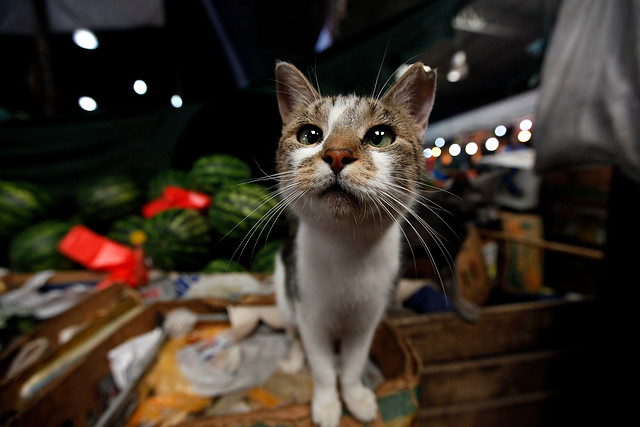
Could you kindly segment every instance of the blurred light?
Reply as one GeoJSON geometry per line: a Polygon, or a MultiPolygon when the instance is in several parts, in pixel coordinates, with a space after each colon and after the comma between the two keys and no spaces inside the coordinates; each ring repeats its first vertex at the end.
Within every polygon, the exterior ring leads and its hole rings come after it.
{"type": "Polygon", "coordinates": [[[439,138],[436,138],[435,143],[436,147],[443,147],[445,144],[445,139],[441,137],[437,137],[439,138]]]}
{"type": "Polygon", "coordinates": [[[173,95],[171,98],[170,102],[173,107],[178,108],[182,107],[183,103],[181,96],[177,95],[173,95]]]}
{"type": "Polygon", "coordinates": [[[497,138],[493,137],[489,138],[488,138],[485,143],[485,148],[489,151],[495,151],[499,146],[499,142],[497,138]]]}
{"type": "Polygon", "coordinates": [[[147,92],[147,84],[142,80],[136,80],[134,83],[133,88],[136,94],[143,95],[147,92]]]}
{"type": "Polygon", "coordinates": [[[460,71],[456,70],[452,70],[447,73],[447,80],[452,83],[457,82],[462,78],[462,74],[460,71]]]}
{"type": "Polygon", "coordinates": [[[461,148],[459,144],[455,144],[454,142],[449,148],[449,154],[454,157],[460,154],[461,152],[461,148]]]}
{"type": "Polygon", "coordinates": [[[533,124],[531,120],[527,119],[525,119],[520,122],[519,127],[522,131],[529,131],[532,127],[533,124]]]}
{"type": "Polygon", "coordinates": [[[530,131],[526,130],[521,130],[518,134],[518,136],[517,137],[520,142],[526,142],[530,140],[532,135],[530,131]]]}
{"type": "Polygon", "coordinates": [[[478,145],[474,142],[470,142],[466,144],[465,148],[465,152],[469,155],[475,155],[478,150],[478,145]]]}
{"type": "Polygon", "coordinates": [[[433,147],[431,151],[431,155],[434,157],[438,157],[442,154],[442,150],[438,147],[433,147]]]}
{"type": "Polygon", "coordinates": [[[429,158],[432,157],[432,152],[431,148],[425,148],[423,151],[424,156],[425,158],[429,158]]]}
{"type": "Polygon", "coordinates": [[[78,29],[73,32],[72,38],[75,44],[80,47],[85,49],[92,50],[97,48],[99,44],[96,35],[88,29],[78,29]]]}
{"type": "Polygon", "coordinates": [[[447,74],[447,80],[450,82],[456,82],[462,79],[467,77],[469,73],[469,67],[467,61],[467,54],[461,50],[454,53],[451,60],[451,66],[450,70],[447,74]]]}
{"type": "Polygon", "coordinates": [[[497,137],[501,137],[505,135],[507,131],[507,130],[506,126],[502,125],[499,125],[495,128],[494,133],[497,137]]]}
{"type": "Polygon", "coordinates": [[[78,99],[78,103],[80,107],[81,108],[86,111],[93,111],[97,109],[97,105],[96,101],[92,98],[87,96],[83,96],[78,99]]]}

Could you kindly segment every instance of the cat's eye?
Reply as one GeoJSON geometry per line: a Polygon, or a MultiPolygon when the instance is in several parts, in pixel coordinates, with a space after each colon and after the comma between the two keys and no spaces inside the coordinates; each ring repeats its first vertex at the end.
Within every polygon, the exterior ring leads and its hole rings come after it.
{"type": "Polygon", "coordinates": [[[385,147],[391,144],[395,141],[395,135],[393,131],[387,126],[375,126],[368,131],[365,136],[364,142],[374,147],[381,148],[385,147]]]}
{"type": "Polygon", "coordinates": [[[303,127],[302,127],[298,133],[297,138],[300,143],[307,145],[312,145],[322,141],[322,130],[316,126],[312,125],[308,125],[303,127]]]}

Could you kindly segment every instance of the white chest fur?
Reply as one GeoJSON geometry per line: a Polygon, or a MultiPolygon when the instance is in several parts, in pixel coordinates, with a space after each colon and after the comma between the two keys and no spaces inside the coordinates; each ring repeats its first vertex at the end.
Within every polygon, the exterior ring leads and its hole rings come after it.
{"type": "Polygon", "coordinates": [[[327,326],[333,330],[342,329],[347,325],[358,327],[357,323],[364,322],[368,324],[377,323],[385,308],[399,267],[400,230],[395,224],[383,232],[372,235],[369,230],[360,231],[328,230],[308,225],[302,222],[298,231],[296,246],[297,250],[298,282],[300,297],[296,315],[314,318],[314,321],[327,326]]]}

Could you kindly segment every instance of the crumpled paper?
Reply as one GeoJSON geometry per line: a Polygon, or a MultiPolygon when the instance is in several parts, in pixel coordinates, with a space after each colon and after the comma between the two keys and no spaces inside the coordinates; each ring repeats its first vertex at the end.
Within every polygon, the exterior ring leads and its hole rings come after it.
{"type": "Polygon", "coordinates": [[[64,289],[56,289],[45,292],[39,292],[39,289],[45,285],[49,279],[55,275],[55,270],[44,270],[33,275],[19,288],[8,292],[0,297],[0,306],[8,306],[26,311],[32,313],[35,318],[42,319],[47,319],[55,316],[67,310],[73,306],[83,297],[92,292],[92,289],[80,284],[70,286],[64,289]]]}

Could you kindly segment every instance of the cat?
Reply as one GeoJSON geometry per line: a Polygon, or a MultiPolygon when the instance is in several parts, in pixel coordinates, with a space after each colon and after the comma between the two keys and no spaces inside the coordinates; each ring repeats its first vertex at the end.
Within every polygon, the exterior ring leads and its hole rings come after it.
{"type": "Polygon", "coordinates": [[[274,276],[277,304],[292,340],[289,356],[280,364],[283,371],[294,371],[303,367],[306,354],[314,385],[311,412],[313,422],[322,427],[338,426],[342,412],[341,397],[351,414],[360,421],[367,422],[376,419],[378,411],[375,394],[363,384],[361,378],[375,330],[383,315],[401,268],[401,223],[415,201],[425,162],[421,145],[435,97],[436,72],[420,63],[413,64],[381,98],[350,96],[322,97],[305,76],[292,64],[280,61],[276,66],[276,83],[278,107],[283,125],[276,155],[276,164],[280,198],[295,226],[294,234],[277,255],[274,276]]]}

